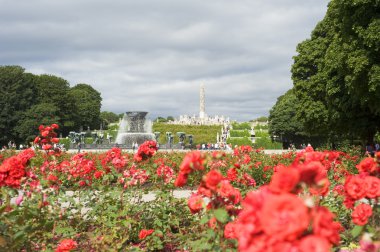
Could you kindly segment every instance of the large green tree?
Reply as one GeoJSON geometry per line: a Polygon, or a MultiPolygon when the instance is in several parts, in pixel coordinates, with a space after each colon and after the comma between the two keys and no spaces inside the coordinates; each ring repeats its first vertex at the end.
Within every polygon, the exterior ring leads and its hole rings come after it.
{"type": "Polygon", "coordinates": [[[297,48],[298,55],[294,57],[294,63],[292,67],[292,76],[296,96],[301,105],[297,113],[297,117],[304,125],[305,130],[311,135],[327,136],[331,139],[337,138],[359,138],[363,141],[371,141],[375,133],[379,130],[380,122],[380,109],[376,103],[380,98],[380,0],[332,0],[329,4],[327,13],[323,20],[318,24],[312,33],[311,38],[300,43],[297,48]]]}
{"type": "Polygon", "coordinates": [[[36,98],[36,90],[32,79],[32,75],[25,73],[23,68],[18,66],[0,66],[0,142],[2,145],[6,144],[10,140],[18,142],[21,140],[14,128],[19,125],[21,119],[22,113],[36,103],[35,96],[36,98]]]}
{"type": "Polygon", "coordinates": [[[99,129],[101,121],[100,115],[101,103],[102,101],[101,94],[91,86],[87,84],[78,84],[70,89],[70,95],[74,100],[76,105],[79,125],[85,128],[89,127],[92,129],[99,129]]]}
{"type": "Polygon", "coordinates": [[[60,109],[58,110],[55,116],[60,119],[57,122],[60,126],[63,132],[66,134],[71,130],[75,129],[79,119],[77,105],[74,97],[70,95],[70,88],[69,84],[65,79],[52,75],[42,74],[44,75],[35,76],[35,81],[38,92],[38,104],[49,103],[60,109]]]}
{"type": "Polygon", "coordinates": [[[269,132],[271,136],[275,136],[279,138],[283,142],[299,144],[305,141],[306,136],[303,128],[303,124],[295,117],[299,108],[298,100],[294,93],[295,92],[291,89],[283,95],[278,98],[276,103],[270,111],[269,120],[269,132]]]}
{"type": "Polygon", "coordinates": [[[26,143],[32,142],[38,134],[38,128],[40,124],[46,125],[50,125],[61,120],[57,115],[60,109],[53,104],[49,103],[41,103],[32,106],[31,108],[22,113],[20,123],[14,128],[20,138],[26,143]]]}

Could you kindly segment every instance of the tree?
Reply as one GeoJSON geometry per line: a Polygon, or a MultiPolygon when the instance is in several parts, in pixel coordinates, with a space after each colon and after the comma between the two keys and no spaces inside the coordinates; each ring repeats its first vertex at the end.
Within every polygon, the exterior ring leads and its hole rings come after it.
{"type": "Polygon", "coordinates": [[[259,117],[252,121],[263,122],[267,122],[268,121],[268,117],[264,116],[260,116],[262,117],[259,117]]]}
{"type": "Polygon", "coordinates": [[[158,117],[154,120],[155,122],[166,123],[168,120],[165,118],[158,116],[160,117],[158,117]]]}
{"type": "Polygon", "coordinates": [[[105,128],[111,123],[117,123],[119,120],[119,115],[116,114],[112,112],[107,111],[103,111],[100,113],[100,117],[103,127],[105,128]]]}
{"type": "Polygon", "coordinates": [[[23,141],[23,142],[28,143],[34,140],[34,139],[38,134],[38,128],[40,124],[46,125],[50,125],[59,121],[61,119],[57,116],[59,109],[54,104],[48,103],[42,103],[34,105],[29,109],[24,112],[21,117],[20,123],[15,127],[15,130],[23,141]]]}
{"type": "Polygon", "coordinates": [[[23,68],[19,66],[0,66],[0,142],[2,146],[9,141],[19,141],[21,140],[14,129],[20,122],[21,116],[22,113],[36,103],[35,96],[36,98],[36,90],[33,84],[32,75],[25,73],[23,68]]]}
{"type": "Polygon", "coordinates": [[[295,94],[300,103],[297,117],[303,124],[309,135],[317,136],[328,136],[332,142],[334,138],[352,138],[356,136],[365,141],[371,141],[375,133],[379,130],[380,120],[380,108],[376,105],[380,97],[380,59],[379,55],[380,47],[380,2],[376,0],[334,0],[330,2],[325,18],[316,27],[312,33],[311,38],[299,44],[297,48],[298,55],[294,57],[294,63],[292,67],[292,76],[295,94]]]}
{"type": "Polygon", "coordinates": [[[71,88],[69,94],[74,99],[76,106],[77,110],[76,114],[78,117],[77,122],[81,126],[85,127],[89,127],[92,129],[99,129],[101,121],[100,114],[101,105],[102,99],[100,93],[88,84],[78,84],[71,88]]]}
{"type": "Polygon", "coordinates": [[[60,120],[57,122],[60,126],[62,131],[66,134],[71,130],[75,129],[75,126],[79,124],[77,111],[78,111],[76,102],[73,96],[69,95],[70,87],[68,82],[62,78],[56,76],[43,74],[44,75],[35,76],[35,81],[38,92],[37,100],[39,104],[48,103],[53,105],[59,109],[55,116],[60,120]]]}
{"type": "Polygon", "coordinates": [[[278,98],[276,103],[270,111],[269,119],[269,132],[272,137],[277,137],[286,144],[287,143],[292,143],[299,144],[303,142],[306,137],[303,127],[303,125],[296,117],[297,112],[299,108],[299,104],[297,99],[292,88],[283,95],[278,98]]]}

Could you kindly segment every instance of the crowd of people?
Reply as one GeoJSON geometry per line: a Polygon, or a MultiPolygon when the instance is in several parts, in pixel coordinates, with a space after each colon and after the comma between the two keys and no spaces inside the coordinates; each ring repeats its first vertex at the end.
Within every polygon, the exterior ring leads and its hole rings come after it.
{"type": "Polygon", "coordinates": [[[371,156],[373,157],[376,152],[380,151],[380,145],[379,143],[375,143],[373,144],[367,143],[365,148],[366,154],[367,155],[371,156]]]}

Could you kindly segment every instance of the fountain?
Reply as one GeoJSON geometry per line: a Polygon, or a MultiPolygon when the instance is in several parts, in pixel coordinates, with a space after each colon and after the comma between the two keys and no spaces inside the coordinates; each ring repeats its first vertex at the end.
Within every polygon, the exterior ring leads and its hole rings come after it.
{"type": "Polygon", "coordinates": [[[155,136],[152,132],[152,123],[150,120],[146,120],[146,116],[149,112],[135,111],[131,111],[124,114],[123,118],[120,123],[118,133],[115,142],[117,144],[126,145],[131,148],[133,143],[137,143],[139,145],[143,143],[148,140],[155,140],[155,136]]]}

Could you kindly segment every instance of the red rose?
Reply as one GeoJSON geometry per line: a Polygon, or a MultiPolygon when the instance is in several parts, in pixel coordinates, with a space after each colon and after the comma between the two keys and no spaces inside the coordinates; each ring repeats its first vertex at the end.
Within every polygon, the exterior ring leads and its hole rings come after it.
{"type": "Polygon", "coordinates": [[[81,182],[80,180],[78,184],[80,184],[78,185],[82,187],[87,185],[85,181],[81,180],[81,182]]]}
{"type": "Polygon", "coordinates": [[[367,204],[362,203],[355,207],[355,208],[351,216],[354,224],[362,226],[368,223],[368,219],[372,214],[372,210],[371,206],[367,204]]]}
{"type": "Polygon", "coordinates": [[[97,179],[101,178],[103,176],[103,172],[101,171],[97,171],[94,173],[94,177],[97,179]]]}
{"type": "Polygon", "coordinates": [[[314,150],[312,146],[308,146],[305,148],[305,152],[313,152],[314,150]]]}
{"type": "Polygon", "coordinates": [[[52,149],[52,145],[48,144],[44,144],[42,147],[43,150],[48,150],[52,149]]]}
{"type": "Polygon", "coordinates": [[[204,202],[202,196],[201,196],[197,194],[192,194],[188,200],[188,206],[192,214],[194,214],[202,210],[204,202]]]}
{"type": "Polygon", "coordinates": [[[380,197],[380,179],[376,177],[371,176],[367,176],[363,179],[365,180],[366,188],[366,197],[371,198],[375,198],[380,197]]]}
{"type": "Polygon", "coordinates": [[[348,196],[346,197],[345,198],[343,203],[347,209],[351,209],[354,208],[355,203],[355,199],[353,199],[348,196]]]}
{"type": "Polygon", "coordinates": [[[300,180],[308,184],[308,185],[313,184],[318,184],[319,181],[327,177],[327,174],[325,170],[323,165],[318,161],[312,161],[306,164],[302,164],[298,165],[299,170],[300,174],[300,180]]]}
{"type": "Polygon", "coordinates": [[[217,190],[218,194],[222,197],[229,200],[231,203],[235,204],[239,203],[241,199],[241,195],[239,190],[235,188],[230,184],[228,180],[223,180],[219,185],[218,189],[217,190]]]}
{"type": "Polygon", "coordinates": [[[152,229],[148,230],[144,229],[142,229],[139,234],[139,239],[142,240],[146,238],[146,237],[150,235],[155,231],[152,229]]]}
{"type": "Polygon", "coordinates": [[[330,242],[335,244],[339,244],[340,238],[339,232],[342,230],[342,225],[338,222],[334,222],[334,214],[330,212],[330,210],[325,207],[317,207],[316,212],[313,217],[313,233],[318,236],[323,237],[330,241],[330,242]]]}
{"type": "Polygon", "coordinates": [[[177,177],[174,183],[175,186],[177,187],[181,187],[185,185],[187,181],[188,174],[187,174],[180,172],[177,177]]]}
{"type": "Polygon", "coordinates": [[[56,252],[68,252],[72,250],[77,248],[77,244],[74,240],[70,239],[65,239],[60,242],[60,243],[57,247],[55,251],[56,252]]]}
{"type": "Polygon", "coordinates": [[[58,181],[58,177],[54,175],[50,174],[49,174],[47,178],[47,180],[54,182],[58,181]]]}
{"type": "Polygon", "coordinates": [[[330,251],[331,246],[327,240],[319,236],[315,235],[309,235],[307,236],[301,240],[298,246],[300,252],[325,252],[330,251]]]}
{"type": "Polygon", "coordinates": [[[37,136],[34,140],[33,143],[35,144],[39,143],[40,139],[41,138],[37,136]]]}
{"type": "Polygon", "coordinates": [[[278,193],[285,193],[293,191],[293,190],[298,183],[300,178],[300,174],[298,170],[290,167],[282,167],[279,171],[274,173],[271,179],[271,181],[269,185],[269,189],[273,192],[278,193]]]}
{"type": "Polygon", "coordinates": [[[309,188],[309,192],[313,195],[326,196],[328,194],[330,185],[330,180],[329,182],[328,178],[324,178],[326,179],[320,180],[318,184],[313,186],[309,188]]]}
{"type": "Polygon", "coordinates": [[[357,200],[362,198],[366,195],[366,191],[365,180],[358,176],[351,176],[346,179],[345,186],[346,193],[353,199],[357,200]]]}
{"type": "Polygon", "coordinates": [[[217,185],[218,185],[223,178],[222,174],[216,170],[212,170],[206,174],[203,179],[206,185],[206,187],[212,190],[216,190],[217,185]]]}
{"type": "Polygon", "coordinates": [[[236,169],[234,168],[230,168],[227,172],[227,176],[228,180],[233,181],[235,181],[237,177],[238,174],[236,169]]]}
{"type": "Polygon", "coordinates": [[[375,172],[377,168],[377,164],[373,158],[368,157],[368,158],[363,159],[356,167],[360,173],[366,172],[368,173],[375,172]]]}
{"type": "Polygon", "coordinates": [[[244,178],[243,183],[247,185],[255,187],[256,186],[256,182],[248,173],[244,173],[243,178],[244,178]]]}
{"type": "Polygon", "coordinates": [[[53,124],[52,123],[51,128],[55,129],[59,129],[59,126],[57,124],[53,124]]]}
{"type": "Polygon", "coordinates": [[[59,138],[53,138],[50,140],[54,143],[59,143],[60,139],[59,141],[59,138]]]}
{"type": "Polygon", "coordinates": [[[135,161],[139,162],[140,161],[145,160],[151,157],[156,153],[157,149],[158,149],[157,144],[155,141],[145,141],[144,143],[140,145],[135,155],[134,156],[135,161]]]}
{"type": "Polygon", "coordinates": [[[308,209],[302,200],[296,196],[291,194],[281,194],[279,195],[272,195],[267,198],[263,204],[263,206],[259,214],[261,224],[263,229],[266,234],[270,236],[274,236],[280,240],[294,240],[306,230],[309,224],[310,218],[308,211],[308,209]]]}
{"type": "Polygon", "coordinates": [[[224,237],[228,239],[236,239],[235,228],[235,223],[230,222],[226,224],[224,231],[224,237]]]}
{"type": "Polygon", "coordinates": [[[49,135],[49,131],[45,130],[41,132],[41,136],[46,137],[49,135]]]}
{"type": "Polygon", "coordinates": [[[182,162],[180,166],[180,171],[186,174],[188,174],[193,170],[202,170],[204,169],[203,162],[204,164],[204,159],[202,153],[199,151],[193,151],[188,153],[187,153],[182,162]]]}

